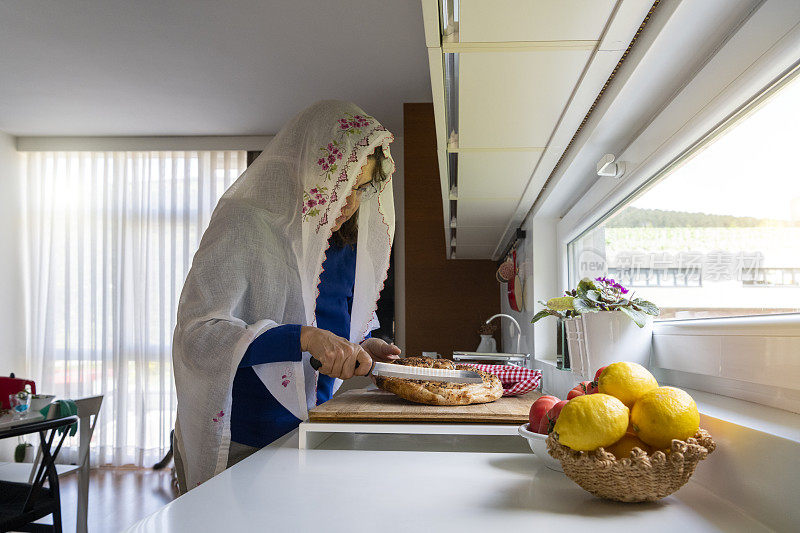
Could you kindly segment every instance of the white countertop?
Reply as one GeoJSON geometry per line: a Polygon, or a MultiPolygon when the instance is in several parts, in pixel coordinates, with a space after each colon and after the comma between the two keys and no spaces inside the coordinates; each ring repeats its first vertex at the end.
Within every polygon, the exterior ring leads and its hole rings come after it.
{"type": "MultiPolygon", "coordinates": [[[[650,504],[623,504],[596,499],[560,473],[546,469],[532,453],[493,453],[469,451],[415,451],[407,439],[387,440],[387,436],[338,436],[325,442],[325,449],[298,450],[296,430],[131,527],[132,532],[280,531],[482,531],[554,531],[569,527],[586,527],[585,531],[715,531],[759,531],[768,530],[733,506],[692,481],[674,495],[650,504]]],[[[465,449],[458,437],[450,437],[429,449],[465,449]]],[[[497,449],[509,450],[509,437],[499,438],[497,449]]],[[[470,450],[487,446],[486,437],[479,446],[466,446],[470,450]]]]}

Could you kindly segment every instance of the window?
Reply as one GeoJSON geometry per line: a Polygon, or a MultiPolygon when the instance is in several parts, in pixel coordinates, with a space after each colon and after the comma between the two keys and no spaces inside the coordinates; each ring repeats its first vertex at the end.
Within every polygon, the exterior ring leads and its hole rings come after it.
{"type": "MultiPolygon", "coordinates": [[[[161,458],[168,447],[176,406],[171,364],[171,344],[179,296],[194,253],[219,197],[247,166],[244,151],[191,151],[83,152],[26,152],[24,178],[24,222],[26,250],[26,306],[28,359],[39,389],[68,399],[98,394],[105,396],[93,442],[93,461],[97,463],[149,465],[161,458]]],[[[74,452],[76,438],[66,442],[74,452]]]]}
{"type": "Polygon", "coordinates": [[[661,319],[721,317],[800,312],[800,166],[797,161],[800,132],[800,79],[796,76],[771,91],[699,145],[697,149],[650,182],[605,219],[569,244],[570,284],[583,277],[610,276],[661,307],[661,319]]]}

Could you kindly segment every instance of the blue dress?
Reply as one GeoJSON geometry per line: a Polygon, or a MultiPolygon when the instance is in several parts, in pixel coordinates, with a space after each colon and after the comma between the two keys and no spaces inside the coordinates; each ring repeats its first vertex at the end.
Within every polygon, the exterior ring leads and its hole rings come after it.
{"type": "MultiPolygon", "coordinates": [[[[276,400],[257,376],[252,366],[265,363],[302,360],[302,351],[300,343],[300,325],[289,324],[270,329],[254,340],[248,348],[235,374],[232,393],[231,441],[254,447],[263,447],[297,427],[301,421],[293,415],[276,400]]],[[[349,338],[355,274],[356,251],[354,246],[338,246],[332,245],[328,248],[321,276],[315,314],[318,326],[346,339],[349,338]]],[[[320,373],[317,386],[317,405],[329,400],[333,394],[334,378],[320,373]]]]}

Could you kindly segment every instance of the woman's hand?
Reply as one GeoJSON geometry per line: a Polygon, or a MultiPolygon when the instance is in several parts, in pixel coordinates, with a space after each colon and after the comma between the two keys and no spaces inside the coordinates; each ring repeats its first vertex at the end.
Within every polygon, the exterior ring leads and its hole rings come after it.
{"type": "Polygon", "coordinates": [[[309,353],[321,362],[323,366],[318,370],[322,373],[335,378],[348,379],[356,375],[362,376],[367,374],[371,367],[372,361],[369,354],[359,345],[348,341],[326,330],[309,326],[302,326],[300,337],[301,349],[309,353]],[[357,368],[355,362],[359,363],[357,368]]]}
{"type": "Polygon", "coordinates": [[[398,358],[401,352],[401,351],[396,345],[387,343],[381,339],[375,338],[369,338],[362,342],[361,345],[367,352],[373,360],[381,362],[390,362],[398,358]]]}

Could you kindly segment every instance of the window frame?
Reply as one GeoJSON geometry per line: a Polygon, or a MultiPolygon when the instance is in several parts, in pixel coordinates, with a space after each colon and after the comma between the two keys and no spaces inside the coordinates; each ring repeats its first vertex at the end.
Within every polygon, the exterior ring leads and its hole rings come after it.
{"type": "Polygon", "coordinates": [[[623,210],[639,197],[645,194],[662,179],[666,179],[673,172],[690,159],[745,120],[767,102],[785,86],[794,81],[800,82],[800,58],[797,63],[787,72],[756,95],[749,101],[735,110],[722,122],[718,124],[711,130],[692,143],[679,155],[650,177],[643,180],[636,189],[625,196],[615,205],[598,216],[595,221],[572,238],[566,243],[568,257],[566,258],[567,280],[570,286],[578,282],[572,270],[574,263],[573,243],[590,233],[618,213],[623,210]]]}
{"type": "MultiPolygon", "coordinates": [[[[620,180],[600,179],[579,197],[556,224],[558,286],[567,287],[572,279],[572,242],[592,230],[665,175],[754,111],[782,87],[800,75],[800,24],[787,15],[792,6],[779,0],[765,1],[706,63],[616,157],[625,162],[628,170],[620,180]]],[[[800,314],[794,314],[697,319],[658,322],[654,328],[654,348],[651,364],[660,380],[676,385],[744,399],[800,413],[800,386],[791,383],[800,383],[800,314]],[[735,349],[726,351],[724,346],[737,346],[737,339],[752,348],[747,354],[749,374],[726,374],[726,369],[742,363],[742,354],[735,349]],[[701,360],[716,357],[725,369],[693,366],[692,360],[701,360]],[[782,380],[770,381],[770,371],[776,367],[782,368],[782,380]],[[686,347],[694,355],[685,359],[686,347]],[[762,364],[768,360],[771,370],[762,364]]]]}

